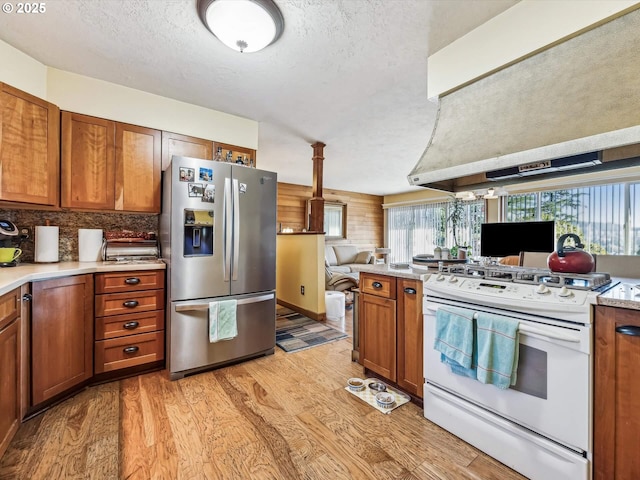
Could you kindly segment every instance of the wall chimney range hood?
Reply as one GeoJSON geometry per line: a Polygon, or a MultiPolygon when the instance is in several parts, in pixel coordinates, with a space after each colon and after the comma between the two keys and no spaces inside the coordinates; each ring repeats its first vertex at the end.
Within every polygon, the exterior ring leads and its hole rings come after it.
{"type": "Polygon", "coordinates": [[[569,175],[638,165],[640,161],[640,45],[640,10],[636,8],[628,13],[477,80],[439,98],[436,123],[425,151],[408,177],[409,184],[452,192],[506,185],[569,175]]]}

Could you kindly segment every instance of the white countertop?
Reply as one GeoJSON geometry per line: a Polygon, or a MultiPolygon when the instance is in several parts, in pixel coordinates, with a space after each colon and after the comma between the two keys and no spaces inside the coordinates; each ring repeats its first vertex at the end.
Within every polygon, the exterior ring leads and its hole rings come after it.
{"type": "Polygon", "coordinates": [[[597,297],[597,304],[601,305],[640,310],[640,279],[614,279],[612,280],[621,282],[597,297]]]}
{"type": "Polygon", "coordinates": [[[437,269],[430,271],[426,268],[415,268],[411,267],[407,269],[400,269],[392,268],[386,264],[359,264],[356,266],[352,265],[352,271],[364,272],[385,275],[402,278],[416,279],[422,281],[426,280],[431,273],[437,273],[437,269]]]}
{"type": "Polygon", "coordinates": [[[105,272],[151,270],[165,269],[166,265],[160,260],[134,263],[92,262],[63,262],[47,264],[20,264],[15,267],[10,267],[0,268],[0,296],[28,282],[75,275],[105,272]]]}

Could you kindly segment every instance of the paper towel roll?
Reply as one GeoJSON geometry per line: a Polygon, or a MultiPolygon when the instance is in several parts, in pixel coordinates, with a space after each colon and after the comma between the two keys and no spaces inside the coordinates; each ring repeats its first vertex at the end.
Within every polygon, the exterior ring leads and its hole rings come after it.
{"type": "Polygon", "coordinates": [[[35,262],[40,263],[44,263],[59,262],[59,246],[58,242],[59,236],[59,227],[55,226],[35,226],[35,262]]]}
{"type": "Polygon", "coordinates": [[[78,240],[79,262],[94,262],[102,260],[103,230],[101,229],[78,229],[78,240]]]}

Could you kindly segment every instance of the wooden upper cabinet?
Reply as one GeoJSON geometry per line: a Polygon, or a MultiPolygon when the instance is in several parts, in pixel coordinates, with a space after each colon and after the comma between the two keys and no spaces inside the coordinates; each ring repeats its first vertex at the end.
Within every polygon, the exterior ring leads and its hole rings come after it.
{"type": "Polygon", "coordinates": [[[121,211],[160,213],[161,185],[161,132],[153,129],[120,123],[116,123],[116,170],[115,193],[115,209],[121,211]]]}
{"type": "Polygon", "coordinates": [[[0,83],[0,200],[32,204],[57,206],[59,201],[59,139],[60,117],[58,107],[34,96],[5,84],[0,83]]]}
{"type": "Polygon", "coordinates": [[[115,166],[115,122],[94,117],[67,112],[62,112],[62,206],[70,208],[113,210],[115,204],[114,200],[115,166]]]}
{"type": "Polygon", "coordinates": [[[62,206],[68,208],[98,210],[160,213],[161,166],[161,131],[68,112],[62,112],[62,206]]]}
{"type": "Polygon", "coordinates": [[[162,171],[166,170],[170,164],[172,156],[184,156],[212,160],[213,158],[213,141],[203,139],[164,131],[162,133],[162,171]]]}

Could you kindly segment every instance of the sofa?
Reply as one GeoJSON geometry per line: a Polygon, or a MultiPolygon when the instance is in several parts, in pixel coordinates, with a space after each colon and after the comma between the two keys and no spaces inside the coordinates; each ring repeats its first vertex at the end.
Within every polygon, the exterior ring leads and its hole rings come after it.
{"type": "Polygon", "coordinates": [[[371,251],[359,251],[357,245],[343,244],[338,245],[325,245],[325,264],[331,272],[338,273],[350,273],[355,270],[351,269],[355,266],[365,264],[373,264],[376,260],[371,251]]]}

